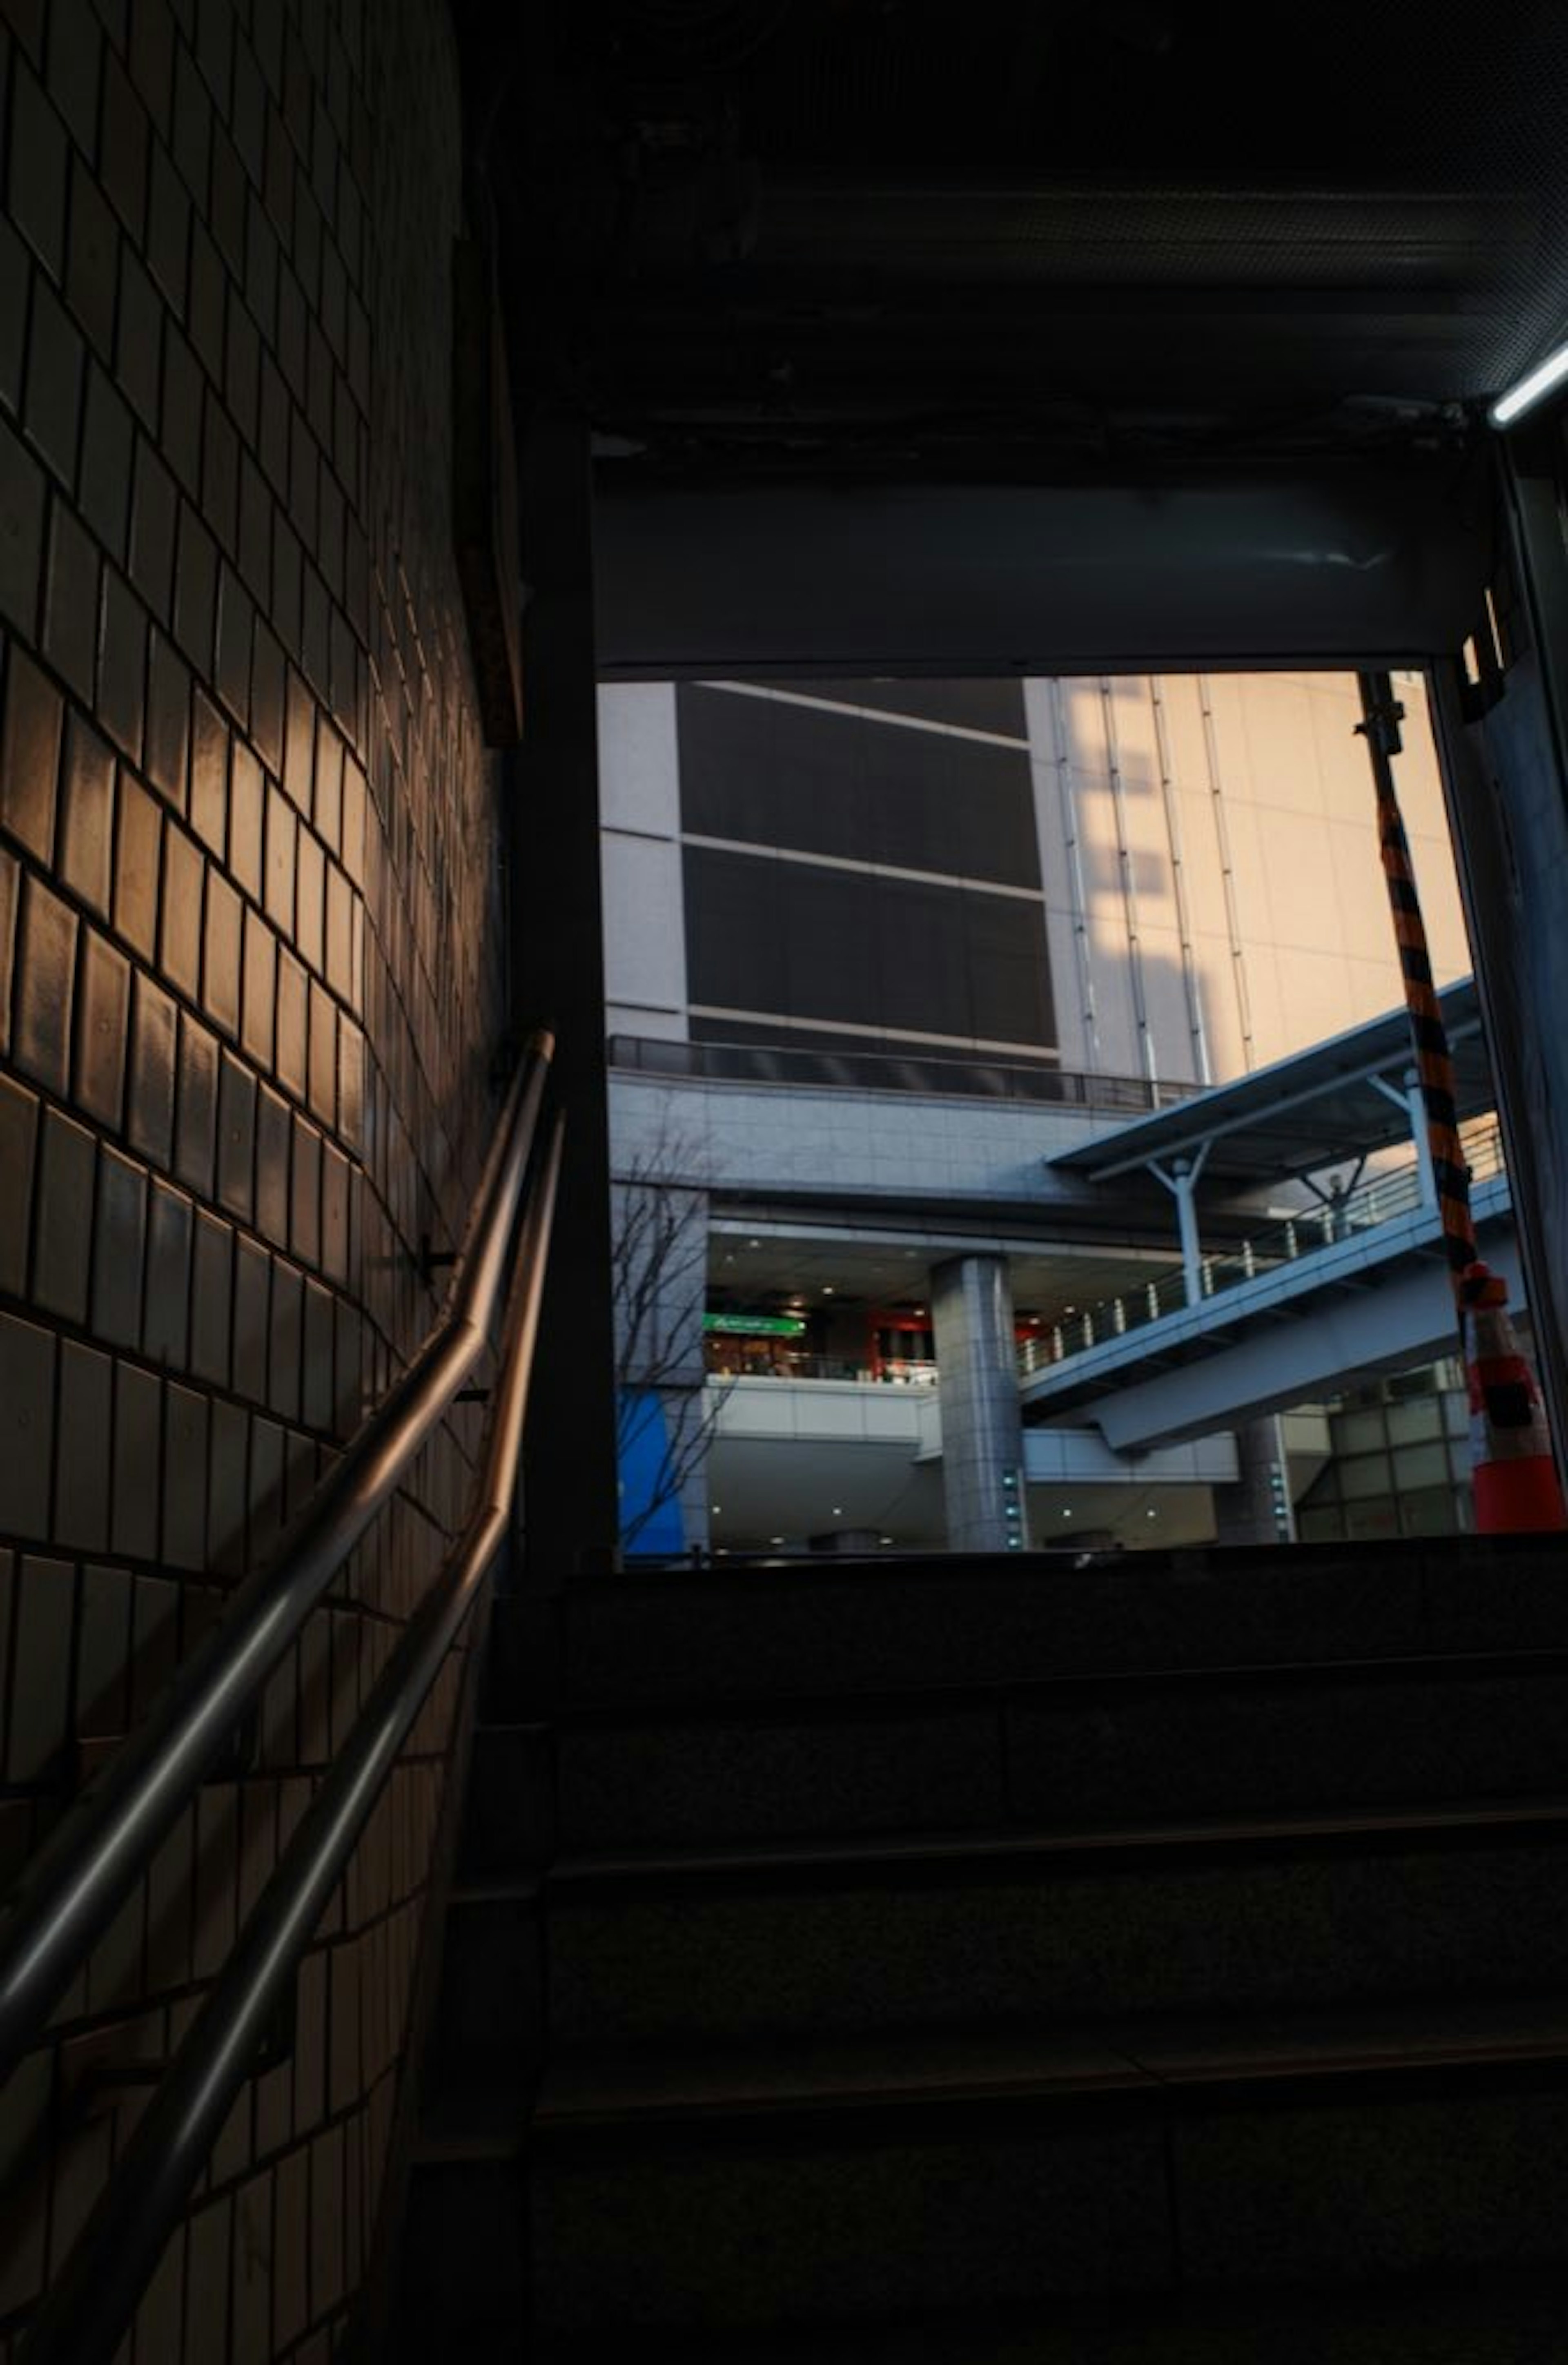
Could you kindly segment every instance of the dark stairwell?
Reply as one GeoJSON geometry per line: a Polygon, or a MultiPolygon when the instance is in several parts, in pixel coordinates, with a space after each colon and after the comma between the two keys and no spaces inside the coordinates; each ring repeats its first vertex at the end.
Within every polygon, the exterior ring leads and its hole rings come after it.
{"type": "MultiPolygon", "coordinates": [[[[504,781],[481,709],[457,573],[451,478],[453,245],[494,233],[501,311],[516,331],[521,455],[559,510],[566,444],[624,462],[622,518],[652,514],[638,620],[672,622],[677,657],[708,667],[713,611],[756,643],[787,591],[813,663],[863,665],[895,576],[915,663],[1407,660],[1433,667],[1524,1220],[1537,1240],[1537,1330],[1560,1410],[1568,1228],[1560,1217],[1564,584],[1553,465],[1540,446],[1499,457],[1473,409],[1561,323],[1562,28],[1546,13],[1335,5],[1262,95],[1256,26],[1215,11],[1195,46],[1171,39],[1179,11],[718,9],[718,62],[703,53],[707,10],[533,11],[569,50],[567,106],[550,72],[515,73],[521,10],[436,0],[4,0],[0,6],[0,1858],[8,1877],[166,1685],[404,1369],[434,1310],[429,1258],[459,1238],[492,1115],[489,1074],[510,1017],[559,1016],[578,1062],[599,1057],[593,873],[591,622],[585,520],[568,514],[565,633],[539,541],[524,618],[542,682],[572,673],[566,725],[529,701],[529,745],[504,781]],[[554,916],[569,973],[508,1005],[499,847],[524,809],[536,834],[514,866],[533,958],[554,916]],[[486,101],[503,90],[563,136],[509,186],[471,173],[476,135],[523,152],[486,101]],[[1506,694],[1483,707],[1451,665],[1495,578],[1506,694]],[[590,86],[601,68],[626,92],[650,196],[639,222],[614,202],[630,150],[590,86]],[[846,518],[874,597],[833,612],[823,520],[846,518]],[[736,51],[754,138],[716,152],[736,51]],[[737,515],[748,574],[703,575],[737,515]],[[761,282],[741,285],[733,249],[761,223],[761,282]]],[[[401,2243],[377,2234],[465,1653],[458,1652],[308,1951],[129,2336],[133,2365],[322,2365],[343,2352],[375,2245],[409,2270],[395,2324],[409,2351],[482,2357],[650,2351],[1497,2359],[1568,2352],[1555,2302],[1562,2273],[1561,1555],[1553,1546],[1026,1570],[758,1572],[742,1583],[568,1576],[541,1533],[582,1514],[531,1491],[530,1545],[564,1587],[544,1647],[525,1593],[500,1604],[427,2118],[401,2243]]],[[[454,1410],[393,1508],[280,1661],[261,1716],[221,1761],[29,2049],[0,2116],[0,2357],[10,2365],[147,2098],[147,2082],[215,1987],[243,1915],[410,1617],[465,1499],[480,1417],[454,1410]]],[[[568,1209],[603,1194],[602,1157],[583,1160],[568,1209]]]]}
{"type": "Polygon", "coordinates": [[[1531,2359],[1568,2355],[1560,2302],[1568,2251],[1568,1614],[1556,1541],[1355,1548],[676,1575],[578,1581],[557,1600],[547,1650],[519,1600],[498,1600],[423,2096],[392,2354],[587,2358],[647,2354],[965,2359],[1531,2359]]]}

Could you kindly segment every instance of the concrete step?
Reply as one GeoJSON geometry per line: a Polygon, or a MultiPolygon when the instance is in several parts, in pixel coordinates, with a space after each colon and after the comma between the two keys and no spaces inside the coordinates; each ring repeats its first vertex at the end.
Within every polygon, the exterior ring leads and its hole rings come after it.
{"type": "Polygon", "coordinates": [[[1203,2365],[1568,2360],[1560,2292],[1568,2280],[1568,1568],[1559,1539],[1359,1549],[734,1569],[577,1581],[554,1600],[499,1600],[414,2178],[416,2241],[448,2257],[416,2270],[399,2352],[591,2360],[677,2337],[689,2359],[993,2365],[1203,2365]]]}
{"type": "Polygon", "coordinates": [[[521,2159],[424,2158],[414,2161],[398,2245],[398,2299],[388,2329],[385,2365],[426,2365],[435,2357],[476,2360],[516,2359],[531,2308],[526,2234],[527,2208],[525,2172],[521,2159]]]}
{"type": "Polygon", "coordinates": [[[1518,1991],[1568,1981],[1568,1799],[1555,1797],[1496,1806],[1205,1819],[1182,1822],[649,1853],[562,1862],[545,1882],[549,2027],[556,2044],[841,2032],[1120,2011],[1305,2007],[1347,1999],[1518,1991]]]}
{"type": "Polygon", "coordinates": [[[557,1705],[963,1687],[1064,1675],[1568,1648],[1568,1566],[1559,1537],[1406,1540],[1379,1547],[1373,1559],[1357,1544],[1115,1555],[1034,1554],[957,1563],[945,1558],[801,1566],[801,1563],[575,1580],[548,1608],[518,1603],[500,1620],[497,1695],[552,1698],[557,1705]]]}
{"type": "MultiPolygon", "coordinates": [[[[1408,1802],[1443,1794],[1485,1798],[1568,1786],[1568,1653],[1531,1653],[1075,1676],[979,1688],[670,1704],[660,1711],[606,1709],[563,1713],[555,1725],[554,1781],[560,1846],[568,1851],[917,1829],[962,1831],[1037,1821],[1408,1802]]],[[[505,1759],[498,1735],[484,1762],[488,1817],[545,1794],[545,1775],[505,1759]]]]}
{"type": "Polygon", "coordinates": [[[548,1727],[539,1722],[479,1722],[475,1731],[457,1860],[458,1881],[479,1881],[535,1867],[547,1861],[556,1845],[553,1737],[548,1727]]]}
{"type": "MultiPolygon", "coordinates": [[[[1256,2292],[1164,2292],[1143,2298],[1049,2301],[936,2311],[889,2321],[745,2329],[682,2328],[679,2352],[686,2365],[1560,2365],[1565,2355],[1562,2269],[1509,2269],[1394,2279],[1350,2291],[1299,2287],[1256,2292]]],[[[627,2333],[580,2328],[538,2333],[528,2354],[542,2365],[624,2365],[627,2333]]]]}
{"type": "MultiPolygon", "coordinates": [[[[1046,2310],[1011,2332],[1047,2339],[1062,2303],[1141,2302],[1126,2331],[1159,2330],[1161,2307],[1239,2292],[1255,2310],[1265,2289],[1330,2292],[1460,2268],[1531,2270],[1568,2260],[1568,1998],[1534,2003],[1238,2023],[1147,2017],[1083,2027],[829,2046],[566,2057],[547,2075],[536,2123],[532,2214],[534,2302],[542,2324],[561,2330],[667,2326],[760,2327],[1024,2306],[1046,2310]]],[[[1025,2345],[998,2354],[1077,2354],[1025,2345]]]]}
{"type": "Polygon", "coordinates": [[[470,2132],[469,2098],[479,2098],[479,2127],[488,2130],[502,2111],[521,2126],[543,2057],[544,2041],[544,1964],[543,1927],[536,1883],[497,1878],[454,1889],[446,1916],[439,1994],[421,2069],[420,2125],[437,2150],[470,2132]]]}

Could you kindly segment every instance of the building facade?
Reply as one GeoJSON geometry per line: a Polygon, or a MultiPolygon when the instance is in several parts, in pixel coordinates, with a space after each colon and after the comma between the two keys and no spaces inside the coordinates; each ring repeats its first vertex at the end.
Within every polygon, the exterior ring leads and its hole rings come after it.
{"type": "MultiPolygon", "coordinates": [[[[1164,1541],[1224,1531],[1226,1485],[1248,1491],[1233,1463],[1182,1473],[1110,1470],[1081,1427],[1060,1470],[1018,1424],[1016,1360],[1098,1300],[1169,1273],[1178,1254],[1172,1210],[1159,1192],[1072,1195],[1045,1161],[1138,1112],[1247,1074],[1385,1012],[1402,993],[1353,678],[1302,673],[1002,680],[620,683],[600,690],[607,990],[618,1171],[706,1194],[711,1247],[701,1307],[686,1293],[685,1422],[705,1363],[713,1440],[683,1486],[687,1537],[735,1548],[890,1535],[900,1543],[1020,1543],[1062,1528],[1126,1538],[1137,1520],[1164,1541]],[[791,1512],[790,1452],[815,1510],[791,1512]],[[890,1407],[889,1389],[930,1395],[924,1407],[890,1407]]],[[[1400,787],[1439,982],[1469,969],[1437,765],[1414,675],[1400,787]]],[[[1309,1485],[1316,1455],[1305,1445],[1276,1495],[1309,1485]]]]}

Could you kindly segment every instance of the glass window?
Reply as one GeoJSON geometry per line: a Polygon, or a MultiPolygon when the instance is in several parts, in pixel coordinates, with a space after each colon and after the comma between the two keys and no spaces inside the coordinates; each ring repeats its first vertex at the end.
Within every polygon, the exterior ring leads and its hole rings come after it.
{"type": "Polygon", "coordinates": [[[1387,1418],[1390,1440],[1395,1447],[1439,1437],[1441,1428],[1441,1403],[1436,1396],[1395,1402],[1389,1407],[1387,1418]]]}
{"type": "Polygon", "coordinates": [[[1048,1049],[1053,1040],[1047,957],[1037,906],[944,885],[841,871],[688,846],[684,862],[689,992],[694,1003],[722,1010],[879,1028],[1048,1049]]]}
{"type": "Polygon", "coordinates": [[[1345,1531],[1342,1514],[1337,1506],[1316,1506],[1298,1510],[1296,1520],[1299,1540],[1305,1542],[1337,1541],[1343,1539],[1345,1531]]]}
{"type": "Polygon", "coordinates": [[[1450,1480],[1447,1448],[1440,1441],[1428,1444],[1406,1447],[1394,1452],[1394,1464],[1396,1487],[1402,1496],[1427,1486],[1446,1487],[1450,1480]]]}
{"type": "Polygon", "coordinates": [[[1334,1443],[1337,1451],[1346,1455],[1367,1451],[1380,1451],[1385,1446],[1386,1437],[1383,1412],[1380,1408],[1346,1414],[1333,1424],[1334,1443]]]}
{"type": "Polygon", "coordinates": [[[1457,1532],[1461,1524],[1454,1487],[1450,1485],[1427,1487],[1401,1497],[1400,1511],[1403,1532],[1411,1535],[1439,1535],[1457,1532]]]}
{"type": "Polygon", "coordinates": [[[1388,1497],[1346,1506],[1346,1535],[1352,1540],[1374,1541],[1396,1536],[1400,1531],[1396,1505],[1388,1497]]]}
{"type": "Polygon", "coordinates": [[[1373,1496],[1392,1494],[1393,1481],[1387,1454],[1379,1453],[1358,1456],[1342,1461],[1339,1469],[1340,1491],[1346,1502],[1363,1501],[1373,1496]]]}
{"type": "Polygon", "coordinates": [[[693,835],[1036,888],[1040,876],[1028,750],[791,701],[750,696],[700,684],[681,684],[677,692],[683,828],[693,835]]]}

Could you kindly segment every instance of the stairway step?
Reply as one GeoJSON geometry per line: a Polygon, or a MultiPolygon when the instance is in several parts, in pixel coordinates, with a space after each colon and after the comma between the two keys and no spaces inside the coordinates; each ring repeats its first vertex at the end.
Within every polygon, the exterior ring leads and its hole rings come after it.
{"type": "Polygon", "coordinates": [[[520,2161],[527,2148],[528,2117],[524,2096],[476,2075],[466,2085],[446,2084],[438,2094],[422,2096],[421,2123],[411,2151],[415,2164],[438,2167],[451,2164],[520,2161]]]}
{"type": "MultiPolygon", "coordinates": [[[[1563,2335],[1563,2286],[1561,2270],[1510,2270],[1389,2280],[1350,2290],[1290,2289],[1247,2292],[1164,2293],[1148,2300],[971,2307],[894,2322],[681,2332],[681,2355],[687,2365],[1557,2365],[1568,2349],[1563,2335]]],[[[626,2333],[546,2334],[531,2352],[544,2365],[625,2365],[626,2333]]]]}
{"type": "Polygon", "coordinates": [[[424,2365],[436,2357],[478,2360],[516,2358],[530,2305],[526,2235],[527,2202],[521,2163],[466,2159],[414,2163],[398,2249],[399,2279],[398,2303],[389,2326],[386,2365],[424,2365]]]}
{"type": "Polygon", "coordinates": [[[1555,1799],[1495,1806],[1193,1821],[1179,1824],[588,1859],[556,1868],[546,1886],[550,2023],[556,2042],[670,2039],[704,2030],[722,2039],[1121,2010],[1294,2007],[1403,1993],[1517,1991],[1568,1979],[1568,1802],[1555,1799]]]}
{"type": "Polygon", "coordinates": [[[771,1889],[786,1878],[831,1883],[843,1875],[856,1881],[883,1866],[891,1874],[921,1865],[945,1872],[968,1866],[981,1877],[991,1868],[1023,1863],[1156,1863],[1178,1855],[1265,1855],[1305,1849],[1340,1851],[1373,1843],[1460,1845],[1475,1837],[1568,1839],[1568,1793],[1495,1800],[1454,1799],[1414,1806],[1343,1808],[1327,1813],[1244,1814],[981,1832],[935,1832],[761,1842],[732,1847],[645,1849],[565,1857],[546,1873],[543,1887],[552,1897],[596,1889],[728,1883],[771,1889]]]}
{"type": "Polygon", "coordinates": [[[872,2034],[859,2038],[701,2048],[613,2046],[556,2053],[542,2079],[532,2124],[543,2140],[611,2135],[622,2146],[652,2130],[714,2128],[722,2133],[751,2121],[799,2122],[822,2113],[945,2112],[1117,2095],[1166,2110],[1177,2095],[1252,2101],[1332,2087],[1395,2091],[1509,2080],[1515,2071],[1568,2081],[1568,1996],[1551,1995],[1295,2014],[1111,2017],[1062,2025],[872,2034]]]}
{"type": "Polygon", "coordinates": [[[826,1699],[668,1704],[656,1719],[600,1710],[562,1715],[555,1732],[560,1845],[569,1854],[664,1839],[673,1844],[890,1830],[910,1825],[962,1830],[1016,1821],[1398,1802],[1432,1795],[1523,1792],[1568,1781],[1568,1654],[1540,1653],[1087,1676],[893,1697],[858,1694],[826,1699]]]}
{"type": "Polygon", "coordinates": [[[1561,1538],[1298,1549],[687,1570],[575,1581],[558,1595],[498,1600],[414,2173],[416,2247],[398,2353],[619,2359],[674,2329],[691,2361],[878,2365],[1518,2365],[1568,2354],[1568,1593],[1561,1538]]]}
{"type": "Polygon", "coordinates": [[[1100,1668],[1151,1669],[1568,1646],[1568,1598],[1558,1537],[1404,1539],[1379,1546],[1372,1573],[1361,1545],[1071,1556],[1054,1553],[973,1560],[880,1561],[825,1567],[792,1565],[577,1579],[559,1597],[550,1644],[556,1699],[577,1702],[860,1690],[996,1682],[1100,1668]]]}
{"type": "Polygon", "coordinates": [[[479,2094],[490,2112],[508,2111],[521,2125],[543,2056],[544,2040],[543,1935],[536,1885],[521,1893],[498,1881],[487,1888],[454,1891],[449,1900],[438,2003],[422,2065],[420,2121],[439,2146],[442,2135],[465,2131],[466,2098],[479,2094]]]}
{"type": "Polygon", "coordinates": [[[1568,2002],[1555,1998],[1527,2012],[1498,2006],[1400,2021],[1340,2015],[1290,2027],[1106,2026],[1076,2035],[991,2037],[932,2048],[887,2041],[875,2050],[886,2084],[873,2096],[850,2054],[559,2064],[547,2083],[535,2150],[534,2286],[545,2322],[565,2326],[774,2321],[979,2303],[1305,2281],[1341,2282],[1445,2269],[1568,2260],[1568,2002]]]}
{"type": "Polygon", "coordinates": [[[471,1881],[520,1871],[547,1861],[555,1845],[553,1738],[549,1727],[536,1721],[519,1723],[481,1722],[475,1731],[457,1861],[458,1881],[471,1881]]]}

